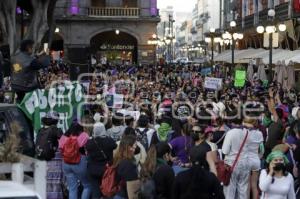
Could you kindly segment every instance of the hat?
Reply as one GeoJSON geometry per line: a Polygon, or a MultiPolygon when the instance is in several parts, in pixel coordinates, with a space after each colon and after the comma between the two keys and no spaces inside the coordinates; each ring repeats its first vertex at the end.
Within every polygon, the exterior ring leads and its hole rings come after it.
{"type": "Polygon", "coordinates": [[[205,132],[205,134],[210,133],[214,131],[214,128],[212,126],[208,126],[205,130],[204,134],[205,132]]]}
{"type": "Polygon", "coordinates": [[[58,120],[59,118],[59,114],[57,112],[53,111],[52,112],[48,112],[43,118],[47,119],[51,119],[58,120]]]}
{"type": "Polygon", "coordinates": [[[277,158],[283,158],[285,164],[288,164],[289,162],[289,161],[285,155],[281,151],[277,150],[272,152],[267,156],[266,162],[269,163],[274,159],[277,158]]]}
{"type": "Polygon", "coordinates": [[[103,123],[98,122],[94,124],[93,129],[93,136],[96,137],[106,137],[107,135],[105,127],[103,123]]]}
{"type": "Polygon", "coordinates": [[[297,115],[300,107],[294,107],[292,110],[292,114],[293,118],[297,120],[298,119],[298,115],[297,115]]]}

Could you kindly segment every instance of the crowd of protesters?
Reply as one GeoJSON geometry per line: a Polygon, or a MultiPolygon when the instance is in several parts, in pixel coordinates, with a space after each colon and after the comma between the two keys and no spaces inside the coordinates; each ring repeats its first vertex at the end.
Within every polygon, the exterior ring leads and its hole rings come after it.
{"type": "MultiPolygon", "coordinates": [[[[69,199],[132,198],[189,199],[193,198],[206,199],[214,198],[219,199],[245,199],[249,198],[288,199],[299,198],[298,174],[300,157],[300,113],[297,89],[284,90],[281,85],[274,82],[264,86],[261,80],[254,78],[252,82],[247,81],[242,88],[234,88],[234,79],[219,66],[215,66],[207,76],[223,78],[223,86],[218,91],[204,88],[205,77],[201,72],[201,66],[120,66],[98,65],[91,76],[86,93],[93,97],[88,100],[95,103],[86,106],[83,117],[75,119],[67,132],[63,133],[54,127],[58,122],[53,113],[43,118],[44,129],[52,128],[54,144],[57,148],[56,156],[48,160],[48,182],[47,189],[49,198],[63,198],[66,194],[61,186],[64,175],[69,199]],[[116,185],[113,195],[107,194],[102,187],[109,186],[103,183],[110,168],[116,169],[116,185]],[[111,105],[107,106],[106,96],[118,94],[123,96],[121,106],[115,107],[111,105]],[[228,183],[222,180],[220,170],[221,161],[232,168],[228,183]],[[73,139],[79,149],[72,154],[79,154],[79,160],[74,164],[67,155],[73,139]]],[[[66,72],[54,73],[43,80],[48,85],[52,81],[69,79],[66,72]]]]}
{"type": "MultiPolygon", "coordinates": [[[[269,198],[273,199],[282,198],[294,199],[298,193],[298,173],[300,154],[300,113],[296,90],[283,90],[280,85],[273,83],[265,87],[260,80],[256,79],[252,82],[247,82],[243,88],[234,88],[232,77],[219,75],[224,81],[223,89],[218,91],[207,90],[203,86],[205,78],[199,71],[200,67],[188,66],[142,67],[102,66],[96,69],[91,79],[88,93],[95,96],[91,101],[95,102],[105,100],[104,96],[110,93],[123,94],[123,106],[115,108],[93,103],[85,107],[85,115],[80,120],[74,122],[70,128],[60,139],[58,148],[63,151],[67,138],[76,137],[80,147],[81,159],[79,164],[69,164],[62,160],[62,169],[69,192],[69,198],[91,198],[105,198],[105,194],[100,189],[103,176],[109,164],[117,170],[116,178],[120,187],[113,198],[130,198],[141,197],[141,191],[148,179],[152,179],[155,187],[155,192],[144,198],[241,198],[269,198]],[[229,184],[224,184],[220,178],[219,167],[221,160],[233,168],[229,184]],[[138,117],[133,116],[128,112],[139,112],[138,117]],[[93,124],[92,128],[85,127],[85,123],[93,124]]],[[[214,77],[218,74],[213,70],[210,76],[214,77]]]]}

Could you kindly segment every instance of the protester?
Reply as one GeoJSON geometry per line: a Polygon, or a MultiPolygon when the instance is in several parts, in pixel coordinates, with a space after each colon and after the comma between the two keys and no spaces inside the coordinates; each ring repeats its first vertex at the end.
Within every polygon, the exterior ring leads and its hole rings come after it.
{"type": "Polygon", "coordinates": [[[111,163],[111,162],[113,158],[113,151],[117,146],[114,140],[107,135],[106,130],[103,124],[99,122],[94,124],[93,131],[93,136],[88,140],[86,145],[85,147],[87,151],[87,156],[88,160],[87,165],[87,172],[89,179],[90,185],[91,183],[92,197],[94,199],[98,199],[102,197],[99,185],[102,179],[104,172],[106,164],[111,163]]]}
{"type": "Polygon", "coordinates": [[[122,138],[119,147],[118,151],[114,157],[113,164],[113,166],[117,168],[117,176],[118,182],[121,186],[121,190],[114,197],[114,199],[118,199],[129,198],[134,195],[137,190],[134,189],[133,184],[138,181],[138,171],[137,166],[135,163],[134,156],[135,152],[137,149],[136,137],[131,135],[127,135],[123,137],[122,138]]]}
{"type": "Polygon", "coordinates": [[[67,132],[60,138],[59,143],[59,147],[63,155],[64,162],[63,163],[63,172],[66,177],[69,193],[69,199],[78,199],[78,180],[82,184],[83,190],[81,195],[81,199],[89,199],[91,192],[91,185],[88,179],[87,174],[87,159],[84,147],[89,139],[89,135],[83,131],[83,127],[76,122],[73,122],[67,132]]]}
{"type": "Polygon", "coordinates": [[[62,158],[61,154],[58,149],[58,142],[63,133],[61,130],[56,127],[59,117],[57,113],[53,112],[49,112],[46,116],[42,118],[42,122],[44,126],[39,132],[36,141],[36,154],[38,159],[47,160],[47,199],[63,199],[63,193],[61,184],[63,175],[62,166],[62,158]],[[50,144],[50,147],[48,148],[47,144],[50,144]]]}
{"type": "Polygon", "coordinates": [[[180,173],[176,176],[172,193],[174,199],[187,199],[196,198],[207,199],[211,198],[220,199],[224,199],[223,189],[220,183],[216,177],[213,173],[209,172],[208,164],[206,161],[206,153],[198,148],[194,146],[190,151],[190,159],[192,163],[192,168],[188,170],[184,171],[180,173]]]}
{"type": "Polygon", "coordinates": [[[267,164],[268,162],[267,169],[262,170],[260,175],[259,182],[259,186],[262,191],[262,197],[260,198],[271,198],[269,199],[281,198],[296,199],[294,187],[294,180],[291,174],[286,171],[286,165],[288,161],[286,157],[282,152],[278,151],[273,151],[273,152],[269,154],[266,160],[267,164]]]}
{"type": "Polygon", "coordinates": [[[162,142],[155,145],[157,146],[152,145],[149,150],[147,155],[147,159],[146,160],[142,167],[141,174],[141,179],[145,181],[152,178],[154,180],[155,186],[155,197],[164,199],[162,198],[168,199],[166,198],[171,198],[172,190],[172,186],[174,181],[175,175],[173,170],[171,166],[169,165],[172,159],[170,146],[166,142],[162,142]]]}
{"type": "Polygon", "coordinates": [[[174,166],[185,167],[187,167],[189,162],[188,156],[190,148],[192,147],[192,138],[190,137],[191,127],[189,124],[185,124],[182,128],[182,135],[179,137],[172,139],[169,143],[170,146],[176,158],[176,163],[175,161],[174,166]]]}
{"type": "MultiPolygon", "coordinates": [[[[253,175],[257,175],[257,173],[260,169],[260,161],[258,153],[260,144],[263,142],[263,138],[262,133],[254,128],[256,121],[255,119],[251,119],[249,116],[244,118],[243,122],[244,126],[243,128],[235,128],[228,131],[225,137],[225,139],[222,147],[222,151],[225,155],[225,160],[226,164],[230,165],[233,169],[229,185],[224,188],[226,199],[237,198],[247,198],[249,191],[249,186],[250,172],[253,171],[253,175]]],[[[252,189],[257,195],[257,190],[255,192],[255,186],[253,186],[252,189]]]]}
{"type": "Polygon", "coordinates": [[[32,56],[33,52],[34,41],[30,40],[23,40],[20,47],[20,51],[12,58],[12,76],[11,74],[12,82],[12,88],[17,94],[17,102],[21,102],[24,97],[26,92],[29,92],[39,88],[38,71],[39,69],[44,68],[50,65],[50,57],[46,56],[40,56],[38,59],[32,56]]]}
{"type": "Polygon", "coordinates": [[[113,126],[111,128],[107,130],[107,134],[113,139],[117,142],[117,141],[121,140],[121,138],[124,132],[125,128],[123,118],[123,114],[119,113],[115,113],[113,117],[112,118],[112,124],[113,126]]]}
{"type": "MultiPolygon", "coordinates": [[[[208,163],[210,171],[216,175],[217,175],[217,173],[215,163],[217,162],[216,145],[214,149],[213,149],[210,144],[208,144],[206,140],[207,138],[207,134],[206,134],[204,129],[199,126],[197,126],[195,125],[192,130],[193,130],[192,134],[192,138],[194,142],[195,148],[196,146],[199,151],[203,151],[206,155],[206,160],[208,163]]],[[[207,131],[209,132],[210,131],[206,129],[206,131],[207,131]]],[[[213,146],[213,143],[212,144],[213,146]]]]}

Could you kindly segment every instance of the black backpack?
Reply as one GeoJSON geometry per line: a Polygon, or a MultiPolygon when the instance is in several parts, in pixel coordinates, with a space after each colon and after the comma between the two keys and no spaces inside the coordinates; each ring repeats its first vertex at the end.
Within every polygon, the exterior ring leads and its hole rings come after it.
{"type": "Polygon", "coordinates": [[[56,136],[51,136],[55,133],[52,131],[56,131],[56,127],[51,127],[47,128],[42,128],[37,135],[36,140],[36,146],[35,151],[36,149],[36,155],[37,159],[44,160],[48,161],[55,157],[55,153],[57,149],[58,145],[58,144],[57,140],[54,140],[56,136]]]}
{"type": "Polygon", "coordinates": [[[138,141],[143,145],[146,151],[147,151],[149,146],[147,137],[147,133],[149,129],[146,128],[142,131],[141,132],[138,128],[136,129],[137,141],[138,141]]]}

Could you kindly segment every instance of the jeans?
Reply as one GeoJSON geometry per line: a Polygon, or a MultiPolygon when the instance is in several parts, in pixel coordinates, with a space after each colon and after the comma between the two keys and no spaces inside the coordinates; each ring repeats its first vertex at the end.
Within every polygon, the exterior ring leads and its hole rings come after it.
{"type": "Polygon", "coordinates": [[[112,198],[115,199],[127,199],[118,195],[116,195],[112,198]]]}
{"type": "Polygon", "coordinates": [[[81,156],[81,160],[80,160],[79,164],[68,164],[63,162],[63,171],[66,178],[67,183],[69,192],[69,199],[78,199],[78,190],[79,180],[83,187],[83,191],[81,195],[81,199],[89,199],[91,194],[91,186],[88,180],[87,175],[87,160],[86,156],[81,156]]]}

